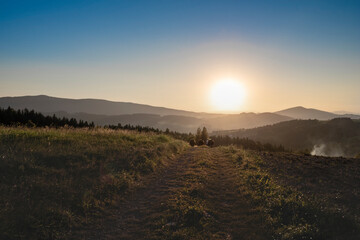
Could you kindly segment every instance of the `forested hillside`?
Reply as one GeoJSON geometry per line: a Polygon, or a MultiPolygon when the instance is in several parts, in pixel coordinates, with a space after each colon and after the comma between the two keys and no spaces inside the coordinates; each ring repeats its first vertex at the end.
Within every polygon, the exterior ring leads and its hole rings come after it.
{"type": "Polygon", "coordinates": [[[215,135],[226,135],[233,137],[247,138],[265,143],[269,143],[277,145],[282,145],[286,148],[294,150],[311,152],[316,153],[319,155],[340,156],[355,156],[360,153],[360,121],[347,118],[339,118],[328,121],[310,120],[296,120],[284,122],[259,128],[228,131],[224,131],[214,132],[215,135]]]}

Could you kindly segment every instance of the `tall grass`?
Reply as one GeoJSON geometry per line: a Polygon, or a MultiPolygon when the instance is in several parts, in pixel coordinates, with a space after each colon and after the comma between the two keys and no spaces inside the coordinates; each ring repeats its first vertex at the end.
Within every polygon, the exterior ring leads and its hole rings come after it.
{"type": "Polygon", "coordinates": [[[139,133],[130,131],[102,129],[51,129],[47,128],[39,129],[0,127],[0,239],[59,239],[69,237],[73,229],[89,223],[105,207],[112,204],[124,195],[128,189],[144,175],[152,171],[176,154],[180,152],[187,146],[185,142],[173,139],[169,136],[139,133]]]}

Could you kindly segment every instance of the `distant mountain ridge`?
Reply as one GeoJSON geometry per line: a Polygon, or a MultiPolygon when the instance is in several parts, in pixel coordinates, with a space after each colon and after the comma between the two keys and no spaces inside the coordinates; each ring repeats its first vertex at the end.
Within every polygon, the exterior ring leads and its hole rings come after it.
{"type": "Polygon", "coordinates": [[[179,110],[162,107],[156,107],[148,105],[128,102],[117,102],[99,99],[72,99],[52,97],[44,95],[39,95],[37,96],[4,97],[0,98],[0,107],[6,107],[10,106],[15,109],[20,109],[27,108],[44,113],[51,112],[58,112],[63,111],[69,113],[83,113],[103,115],[113,115],[132,114],[143,113],[163,115],[177,115],[197,117],[204,116],[212,116],[217,114],[197,113],[189,111],[179,110]]]}
{"type": "MultiPolygon", "coordinates": [[[[78,120],[85,120],[100,125],[109,125],[126,124],[146,126],[158,128],[164,130],[168,128],[174,131],[185,132],[194,132],[199,127],[206,126],[209,131],[214,131],[238,129],[246,129],[275,124],[281,122],[297,119],[313,119],[326,120],[345,116],[318,110],[299,107],[292,108],[273,113],[253,113],[223,114],[201,113],[167,108],[127,102],[117,102],[98,99],[71,99],[52,97],[43,95],[37,96],[5,97],[0,97],[0,107],[5,108],[9,106],[15,109],[25,109],[34,110],[42,113],[46,115],[56,115],[60,117],[76,118],[78,120]]],[[[351,118],[360,118],[358,115],[351,115],[351,118]]]]}
{"type": "Polygon", "coordinates": [[[277,114],[290,117],[294,119],[301,119],[306,120],[310,119],[325,120],[330,120],[336,118],[344,118],[360,119],[360,115],[350,114],[337,114],[329,112],[319,110],[310,108],[305,108],[301,106],[297,106],[299,107],[295,107],[275,112],[277,114]]]}
{"type": "Polygon", "coordinates": [[[79,120],[93,121],[97,125],[119,124],[117,123],[126,124],[148,126],[165,130],[167,128],[175,131],[184,132],[194,132],[199,127],[206,126],[209,131],[234,129],[243,128],[252,128],[290,120],[293,118],[272,113],[257,113],[223,114],[199,113],[193,112],[146,105],[133,103],[115,102],[103,100],[91,99],[74,99],[56,98],[43,95],[38,96],[6,97],[0,98],[0,107],[5,108],[9,106],[15,109],[25,109],[34,110],[42,113],[48,115],[54,114],[61,117],[75,118],[79,120]]]}

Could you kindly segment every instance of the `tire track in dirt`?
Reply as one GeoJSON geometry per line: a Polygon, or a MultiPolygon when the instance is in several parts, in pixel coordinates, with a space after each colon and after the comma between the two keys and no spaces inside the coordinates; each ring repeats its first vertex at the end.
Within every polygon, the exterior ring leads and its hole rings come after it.
{"type": "Polygon", "coordinates": [[[184,171],[192,161],[194,149],[190,149],[188,152],[171,161],[167,167],[155,173],[143,178],[144,185],[136,189],[136,191],[129,194],[124,201],[122,201],[116,206],[107,211],[101,222],[100,226],[95,229],[91,228],[87,229],[80,234],[82,239],[142,239],[147,236],[147,230],[154,228],[154,224],[158,219],[162,217],[162,213],[166,210],[166,202],[169,196],[179,188],[183,187],[183,182],[181,177],[184,171]]]}
{"type": "Polygon", "coordinates": [[[270,235],[264,227],[265,226],[264,221],[255,206],[252,206],[248,198],[241,193],[239,187],[239,179],[235,165],[230,158],[220,151],[216,149],[211,149],[212,155],[212,168],[209,169],[209,181],[206,190],[207,200],[211,209],[212,209],[215,214],[216,222],[216,231],[226,238],[223,239],[231,239],[235,240],[240,239],[247,239],[251,240],[262,239],[270,239],[270,235]]]}
{"type": "Polygon", "coordinates": [[[217,148],[212,149],[200,147],[201,148],[192,148],[171,162],[167,167],[144,178],[144,186],[139,188],[128,196],[115,207],[106,212],[102,219],[100,227],[93,229],[90,228],[82,232],[80,238],[85,239],[149,239],[151,234],[155,231],[161,231],[159,224],[168,210],[167,203],[177,192],[184,188],[189,178],[196,177],[202,177],[206,180],[204,189],[205,194],[204,198],[207,205],[210,209],[213,224],[209,224],[209,229],[204,229],[216,237],[210,239],[270,239],[264,235],[265,232],[260,215],[241,193],[237,184],[238,179],[235,166],[232,162],[232,160],[217,148]],[[199,164],[202,159],[207,162],[207,168],[199,164]]]}

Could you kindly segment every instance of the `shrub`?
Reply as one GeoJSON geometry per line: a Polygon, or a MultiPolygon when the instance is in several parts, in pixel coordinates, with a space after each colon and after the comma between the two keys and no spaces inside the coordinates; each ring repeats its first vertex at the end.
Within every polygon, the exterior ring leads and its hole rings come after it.
{"type": "Polygon", "coordinates": [[[207,144],[209,147],[213,147],[214,145],[214,141],[211,139],[209,139],[207,143],[207,144]]]}

